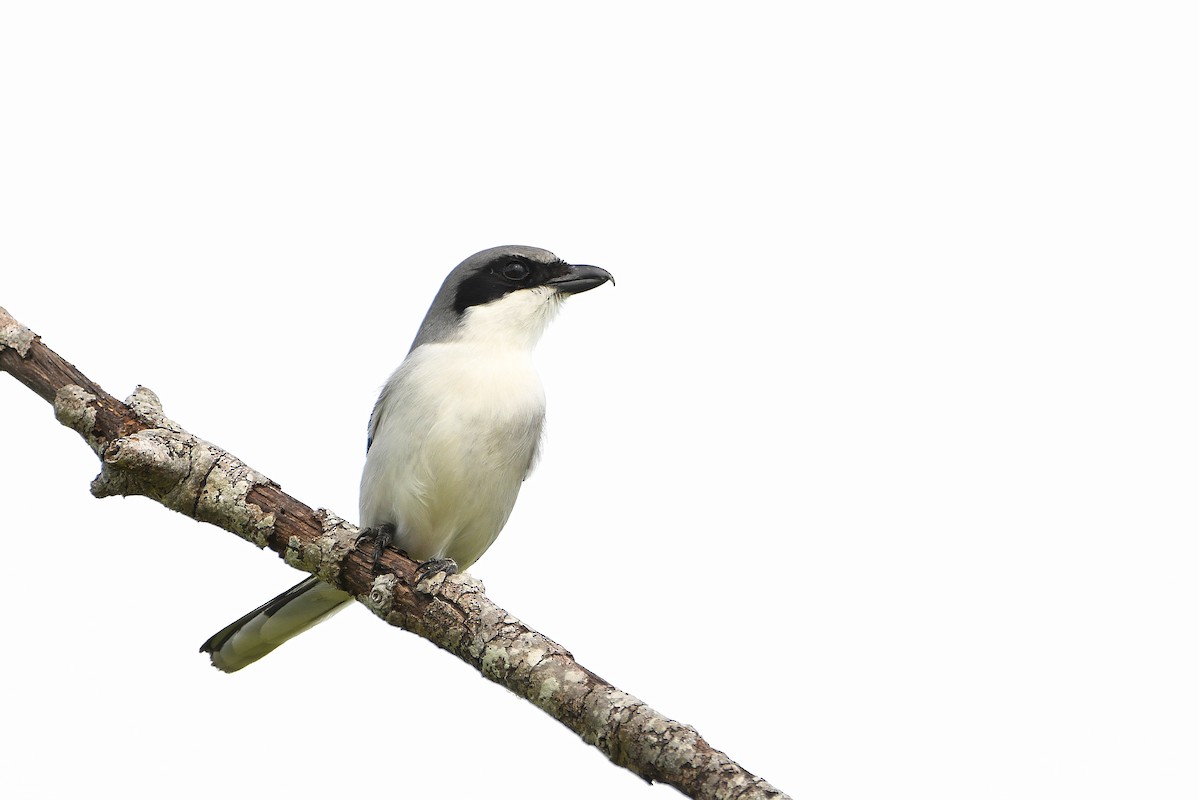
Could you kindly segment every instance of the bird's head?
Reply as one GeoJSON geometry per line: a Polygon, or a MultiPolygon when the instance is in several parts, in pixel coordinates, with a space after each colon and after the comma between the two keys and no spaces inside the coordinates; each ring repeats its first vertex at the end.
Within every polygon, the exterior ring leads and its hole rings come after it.
{"type": "Polygon", "coordinates": [[[463,261],[448,275],[424,320],[413,346],[440,341],[467,340],[532,348],[564,299],[614,280],[606,270],[594,266],[569,264],[547,250],[524,246],[509,245],[484,250],[463,261]]]}

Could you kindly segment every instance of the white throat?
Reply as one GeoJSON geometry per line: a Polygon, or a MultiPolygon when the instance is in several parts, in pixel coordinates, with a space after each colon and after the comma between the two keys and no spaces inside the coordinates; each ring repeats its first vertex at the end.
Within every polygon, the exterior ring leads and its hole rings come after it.
{"type": "Polygon", "coordinates": [[[565,298],[552,287],[543,286],[527,289],[519,289],[489,303],[467,308],[454,341],[464,343],[485,344],[491,347],[514,348],[532,351],[544,331],[557,312],[565,298]]]}

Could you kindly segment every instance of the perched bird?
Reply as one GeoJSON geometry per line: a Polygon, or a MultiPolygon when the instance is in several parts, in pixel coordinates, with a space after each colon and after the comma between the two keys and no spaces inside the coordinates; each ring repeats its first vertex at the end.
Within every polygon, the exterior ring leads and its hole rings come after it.
{"type": "MultiPolygon", "coordinates": [[[[545,411],[544,391],[531,359],[534,346],[565,298],[614,280],[607,271],[593,266],[568,264],[546,250],[518,245],[487,249],[466,259],[448,275],[427,313],[406,358],[386,382],[370,418],[366,459],[360,486],[360,527],[391,533],[391,543],[414,559],[453,569],[470,567],[488,549],[507,521],[523,481],[537,459],[545,411]]],[[[201,645],[217,668],[229,673],[241,669],[344,606],[352,597],[312,576],[223,629],[201,645]]]]}

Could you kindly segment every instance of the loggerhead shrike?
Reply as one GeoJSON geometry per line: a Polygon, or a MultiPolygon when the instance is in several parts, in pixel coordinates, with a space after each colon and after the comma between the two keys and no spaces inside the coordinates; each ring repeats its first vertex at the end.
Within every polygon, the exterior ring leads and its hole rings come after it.
{"type": "MultiPolygon", "coordinates": [[[[487,249],[466,259],[447,276],[422,323],[407,357],[386,382],[370,418],[366,459],[360,487],[360,527],[391,533],[391,543],[414,559],[450,569],[470,567],[488,549],[508,519],[522,482],[537,459],[545,410],[545,395],[532,361],[533,347],[565,298],[614,280],[607,271],[593,266],[568,264],[546,250],[519,245],[487,249]]],[[[218,669],[231,673],[248,665],[344,606],[353,598],[312,576],[212,636],[202,647],[218,669]]]]}

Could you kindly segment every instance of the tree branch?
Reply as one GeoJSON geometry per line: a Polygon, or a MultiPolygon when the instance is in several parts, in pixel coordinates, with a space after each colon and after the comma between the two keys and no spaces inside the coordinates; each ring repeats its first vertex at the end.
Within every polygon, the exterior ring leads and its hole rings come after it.
{"type": "Polygon", "coordinates": [[[393,549],[385,550],[377,573],[370,553],[357,550],[358,529],[324,509],[314,510],[282,491],[280,487],[227,452],[187,432],[165,416],[155,393],[141,386],[122,404],[41,342],[39,338],[0,307],[0,367],[53,405],[58,421],[78,432],[101,459],[101,473],[90,485],[94,496],[143,495],[188,516],[228,530],[354,596],[388,623],[420,635],[474,667],[478,672],[546,711],[612,760],[648,781],[668,783],[690,797],[717,800],[784,800],[788,797],[711,746],[692,728],[667,718],[578,664],[565,648],[528,627],[486,598],[482,584],[468,575],[433,574],[418,582],[415,563],[393,549]]]}

